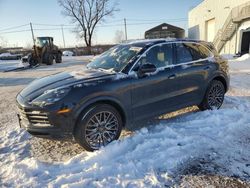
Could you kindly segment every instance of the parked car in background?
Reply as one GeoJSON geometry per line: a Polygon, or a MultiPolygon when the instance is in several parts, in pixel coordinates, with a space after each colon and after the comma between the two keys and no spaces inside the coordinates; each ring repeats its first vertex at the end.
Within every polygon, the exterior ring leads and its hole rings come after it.
{"type": "Polygon", "coordinates": [[[225,94],[229,87],[228,67],[227,61],[217,53],[212,44],[203,41],[168,39],[167,40],[160,39],[158,40],[147,40],[137,41],[119,45],[112,48],[96,58],[84,69],[73,72],[66,72],[53,75],[39,79],[34,81],[21,91],[17,96],[17,102],[20,110],[19,117],[20,126],[24,128],[31,134],[38,137],[62,139],[69,138],[73,138],[88,151],[96,150],[119,138],[122,129],[125,127],[143,119],[154,117],[186,107],[196,105],[202,110],[208,110],[219,109],[223,102],[225,94]]]}
{"type": "Polygon", "coordinates": [[[75,54],[73,52],[69,51],[63,51],[63,56],[73,56],[75,54]]]}
{"type": "Polygon", "coordinates": [[[0,54],[0,60],[18,60],[22,58],[22,54],[15,54],[7,53],[4,53],[0,54]]]}

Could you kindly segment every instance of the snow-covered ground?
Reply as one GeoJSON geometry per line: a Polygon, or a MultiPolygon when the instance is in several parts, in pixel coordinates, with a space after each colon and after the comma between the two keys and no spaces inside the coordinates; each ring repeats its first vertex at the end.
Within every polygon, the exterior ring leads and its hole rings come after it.
{"type": "MultiPolygon", "coordinates": [[[[63,56],[62,59],[64,64],[56,64],[54,61],[54,64],[50,66],[44,65],[42,65],[38,68],[36,70],[50,71],[54,71],[55,69],[64,68],[65,68],[67,64],[67,66],[78,65],[83,62],[88,62],[91,58],[92,60],[93,56],[77,56],[73,57],[63,56]]],[[[26,67],[30,64],[26,63],[22,63],[21,60],[0,60],[0,72],[2,72],[10,70],[21,67],[26,67]]]]}
{"type": "Polygon", "coordinates": [[[132,131],[124,131],[122,138],[99,151],[91,153],[84,151],[74,143],[50,141],[34,138],[19,128],[16,117],[15,95],[32,80],[38,77],[61,71],[77,69],[84,64],[80,57],[67,57],[62,64],[49,67],[40,67],[35,71],[29,70],[21,72],[0,73],[0,179],[0,187],[116,187],[167,187],[171,186],[190,187],[193,181],[197,185],[213,185],[217,182],[223,181],[225,187],[235,187],[239,185],[243,187],[250,187],[250,167],[250,59],[249,54],[237,59],[230,60],[231,87],[226,96],[224,104],[220,110],[200,112],[195,107],[182,110],[163,116],[158,120],[154,120],[148,125],[137,125],[142,129],[138,128],[132,131]],[[209,181],[207,180],[212,177],[216,177],[209,181]]]}

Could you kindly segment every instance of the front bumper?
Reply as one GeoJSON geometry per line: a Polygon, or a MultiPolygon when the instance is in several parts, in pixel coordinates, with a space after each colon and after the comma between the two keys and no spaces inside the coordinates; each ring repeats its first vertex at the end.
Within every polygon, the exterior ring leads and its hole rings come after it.
{"type": "Polygon", "coordinates": [[[17,99],[18,109],[18,113],[17,115],[20,128],[24,129],[32,135],[37,137],[61,140],[62,139],[66,140],[73,139],[73,130],[75,122],[75,121],[70,118],[72,117],[69,112],[69,114],[57,114],[57,110],[52,109],[48,109],[31,106],[27,104],[24,103],[22,97],[18,95],[17,99]]]}

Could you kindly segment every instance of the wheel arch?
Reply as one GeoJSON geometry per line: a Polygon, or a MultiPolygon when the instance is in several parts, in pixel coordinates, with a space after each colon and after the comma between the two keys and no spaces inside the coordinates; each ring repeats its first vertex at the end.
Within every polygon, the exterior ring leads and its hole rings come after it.
{"type": "Polygon", "coordinates": [[[74,127],[73,131],[75,132],[77,125],[81,119],[81,116],[89,110],[90,108],[99,104],[107,104],[113,107],[118,111],[121,116],[123,124],[123,126],[124,128],[127,122],[127,114],[124,108],[118,100],[112,98],[106,97],[108,98],[101,98],[93,99],[83,106],[77,110],[76,114],[76,119],[77,119],[75,124],[74,127]]]}
{"type": "Polygon", "coordinates": [[[225,77],[221,75],[216,75],[218,76],[213,77],[213,80],[212,78],[210,82],[214,80],[216,80],[222,82],[223,85],[225,89],[225,91],[228,91],[229,87],[227,81],[225,77]]]}

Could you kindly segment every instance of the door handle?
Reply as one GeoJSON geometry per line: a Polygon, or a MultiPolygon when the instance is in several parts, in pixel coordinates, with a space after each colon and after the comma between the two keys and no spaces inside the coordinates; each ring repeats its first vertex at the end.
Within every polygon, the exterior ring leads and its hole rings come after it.
{"type": "Polygon", "coordinates": [[[207,66],[203,69],[206,70],[208,70],[212,67],[208,66],[207,66]]]}
{"type": "Polygon", "coordinates": [[[176,74],[173,74],[169,76],[168,79],[175,79],[176,78],[176,74]]]}

